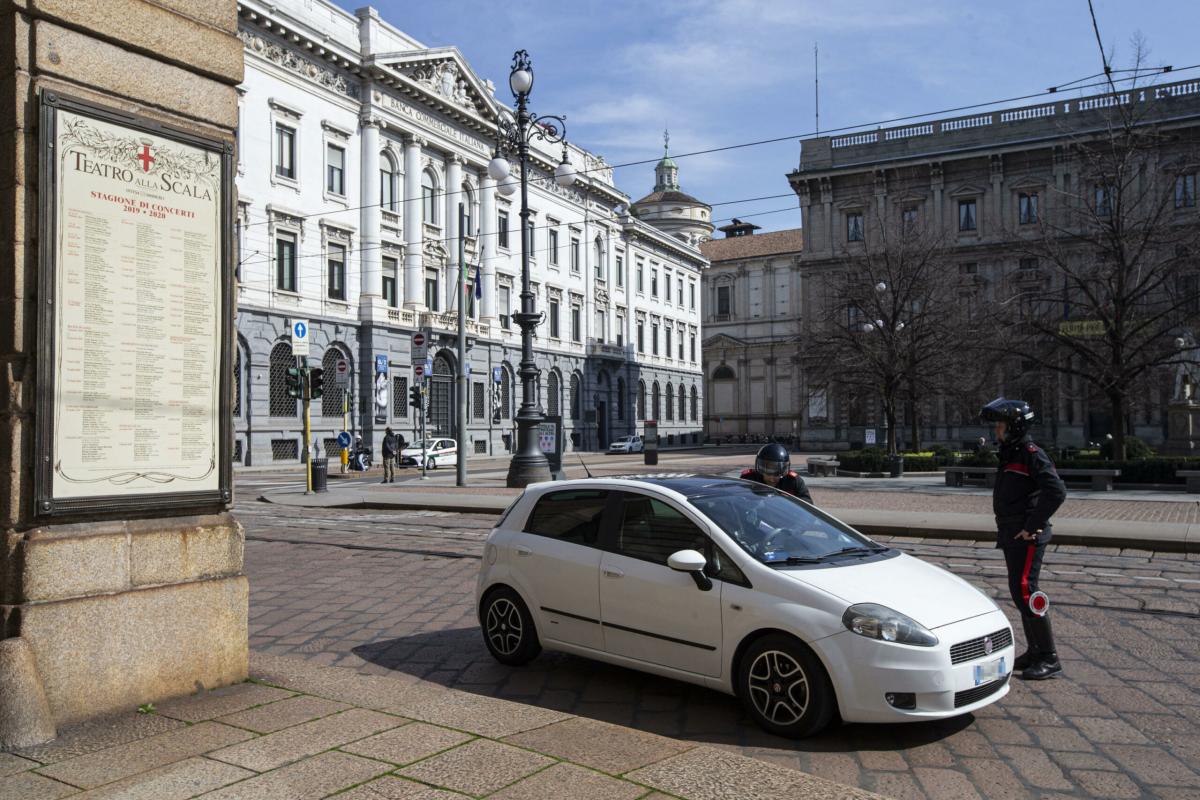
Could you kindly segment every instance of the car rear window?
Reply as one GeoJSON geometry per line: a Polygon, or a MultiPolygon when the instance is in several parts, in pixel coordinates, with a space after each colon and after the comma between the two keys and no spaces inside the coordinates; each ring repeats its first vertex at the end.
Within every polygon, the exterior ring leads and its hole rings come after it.
{"type": "Polygon", "coordinates": [[[528,520],[525,528],[526,532],[581,544],[594,545],[597,541],[601,519],[610,494],[603,490],[570,490],[550,493],[539,499],[528,520]]]}

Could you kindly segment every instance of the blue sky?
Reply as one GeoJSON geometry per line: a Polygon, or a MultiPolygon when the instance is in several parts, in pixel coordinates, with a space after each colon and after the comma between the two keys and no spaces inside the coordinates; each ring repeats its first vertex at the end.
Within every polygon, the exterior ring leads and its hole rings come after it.
{"type": "MultiPolygon", "coordinates": [[[[531,106],[536,113],[567,114],[569,138],[615,164],[660,156],[664,125],[670,128],[672,154],[770,138],[811,134],[814,124],[813,43],[820,42],[821,126],[823,130],[1033,93],[1100,72],[1100,59],[1085,0],[932,0],[835,2],[811,0],[668,0],[658,3],[612,0],[429,3],[410,0],[375,0],[382,17],[429,46],[456,45],[480,75],[497,83],[497,95],[508,101],[507,78],[513,50],[526,48],[534,61],[536,79],[531,106]]],[[[1102,38],[1117,67],[1130,63],[1134,35],[1143,36],[1150,64],[1182,67],[1200,63],[1195,33],[1200,27],[1200,3],[1195,0],[1094,0],[1102,38]]],[[[708,203],[788,193],[785,174],[798,164],[799,145],[794,141],[679,159],[682,188],[708,203]]],[[[794,199],[777,199],[716,207],[713,217],[745,216],[770,231],[799,225],[794,199]]],[[[635,199],[652,190],[652,166],[632,166],[615,171],[617,185],[635,199]]],[[[363,3],[336,0],[350,10],[363,3]]],[[[1173,78],[1200,76],[1198,69],[1173,78]]]]}

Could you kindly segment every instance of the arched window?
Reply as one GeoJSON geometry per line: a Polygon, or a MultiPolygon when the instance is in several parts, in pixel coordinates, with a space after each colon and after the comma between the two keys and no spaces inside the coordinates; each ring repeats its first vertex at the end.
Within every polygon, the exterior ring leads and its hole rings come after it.
{"type": "Polygon", "coordinates": [[[236,418],[242,416],[242,382],[241,378],[242,368],[242,349],[239,342],[234,344],[234,361],[232,375],[232,415],[236,418]]]}
{"type": "Polygon", "coordinates": [[[570,411],[571,419],[577,421],[581,418],[580,387],[580,379],[578,373],[571,375],[570,384],[570,411]]]}
{"type": "Polygon", "coordinates": [[[597,236],[594,242],[594,246],[593,259],[596,279],[605,280],[605,268],[602,237],[597,236]]]}
{"type": "Polygon", "coordinates": [[[636,410],[637,420],[643,420],[646,418],[646,387],[644,381],[639,380],[638,384],[636,410]]]}
{"type": "Polygon", "coordinates": [[[682,422],[686,421],[686,393],[685,389],[682,385],[679,387],[678,402],[678,420],[682,422]]]}
{"type": "Polygon", "coordinates": [[[270,356],[269,379],[269,411],[271,417],[295,417],[298,413],[297,399],[288,394],[287,385],[288,369],[295,367],[296,360],[292,353],[290,342],[279,342],[273,348],[270,356]]]}
{"type": "Polygon", "coordinates": [[[618,421],[625,421],[626,417],[626,384],[624,379],[619,377],[617,381],[617,394],[616,398],[617,408],[617,417],[618,421]]]}
{"type": "Polygon", "coordinates": [[[398,180],[396,165],[390,153],[384,151],[380,157],[380,205],[383,209],[394,212],[398,210],[397,191],[398,180]]]}
{"type": "Polygon", "coordinates": [[[459,199],[463,206],[464,213],[463,228],[463,235],[468,236],[475,236],[476,232],[473,215],[474,203],[474,197],[473,192],[469,184],[464,182],[461,187],[462,192],[459,199]]]}
{"type": "Polygon", "coordinates": [[[551,370],[548,375],[547,384],[547,414],[550,416],[559,416],[561,413],[561,380],[555,370],[551,370]]]}
{"type": "Polygon", "coordinates": [[[736,380],[735,374],[731,368],[725,365],[721,365],[714,372],[712,378],[715,381],[719,381],[723,380],[732,381],[736,380]]]}
{"type": "Polygon", "coordinates": [[[436,181],[430,172],[426,171],[422,175],[422,218],[425,223],[433,225],[438,225],[436,181]]]}
{"type": "Polygon", "coordinates": [[[691,403],[690,416],[691,421],[695,422],[698,421],[698,408],[699,404],[698,399],[698,390],[694,385],[690,391],[690,399],[691,403]]]}
{"type": "Polygon", "coordinates": [[[660,402],[660,387],[657,381],[652,384],[651,401],[651,412],[653,420],[658,421],[660,418],[661,407],[660,402]]]}
{"type": "Polygon", "coordinates": [[[505,364],[502,367],[502,378],[500,388],[500,407],[502,419],[512,419],[512,391],[513,379],[512,370],[509,365],[505,364]]]}
{"type": "Polygon", "coordinates": [[[336,364],[340,360],[345,360],[348,364],[349,360],[341,349],[335,346],[327,349],[322,357],[323,379],[323,393],[321,399],[321,417],[342,417],[344,412],[343,399],[343,388],[337,384],[336,364]]]}
{"type": "Polygon", "coordinates": [[[666,386],[665,393],[666,407],[665,405],[666,419],[668,421],[674,421],[674,394],[672,384],[668,382],[666,386]]]}

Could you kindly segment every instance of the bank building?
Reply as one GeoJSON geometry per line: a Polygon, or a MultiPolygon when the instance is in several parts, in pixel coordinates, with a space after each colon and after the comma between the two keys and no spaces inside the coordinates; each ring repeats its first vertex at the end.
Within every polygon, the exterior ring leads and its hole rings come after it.
{"type": "MultiPolygon", "coordinates": [[[[407,402],[414,375],[410,342],[415,332],[427,334],[432,365],[427,422],[429,435],[455,437],[467,454],[502,455],[515,448],[515,415],[520,402],[520,331],[512,317],[520,302],[520,196],[513,176],[498,183],[487,175],[499,115],[510,114],[508,91],[477,75],[454,46],[427,47],[383,20],[373,7],[351,13],[323,0],[239,2],[239,35],[245,46],[245,80],[240,89],[237,183],[238,336],[235,357],[235,462],[247,465],[296,462],[302,452],[301,403],[287,394],[286,370],[294,365],[289,322],[303,319],[310,329],[309,366],[324,366],[324,395],[311,403],[314,440],[331,454],[347,413],[349,429],[377,448],[386,425],[415,441],[421,420],[407,402]],[[460,202],[463,208],[462,250],[468,273],[468,425],[457,431],[456,394],[460,202]],[[348,366],[345,387],[337,381],[338,361],[348,366]]],[[[699,443],[704,409],[701,357],[700,280],[708,262],[697,248],[712,232],[711,208],[681,191],[677,166],[666,152],[656,168],[654,191],[635,203],[617,187],[604,159],[573,144],[565,150],[577,181],[564,190],[551,179],[564,150],[535,141],[529,175],[531,278],[543,321],[534,332],[540,404],[546,414],[563,417],[568,449],[597,450],[657,419],[663,445],[699,443]]]]}

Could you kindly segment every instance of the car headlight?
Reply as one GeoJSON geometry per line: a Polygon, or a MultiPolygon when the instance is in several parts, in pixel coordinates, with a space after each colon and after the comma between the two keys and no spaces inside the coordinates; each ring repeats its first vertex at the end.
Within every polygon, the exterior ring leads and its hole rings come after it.
{"type": "Polygon", "coordinates": [[[879,640],[928,647],[936,646],[939,640],[933,633],[916,621],[889,608],[877,604],[865,603],[852,606],[843,614],[842,621],[847,629],[864,637],[879,640]]]}

